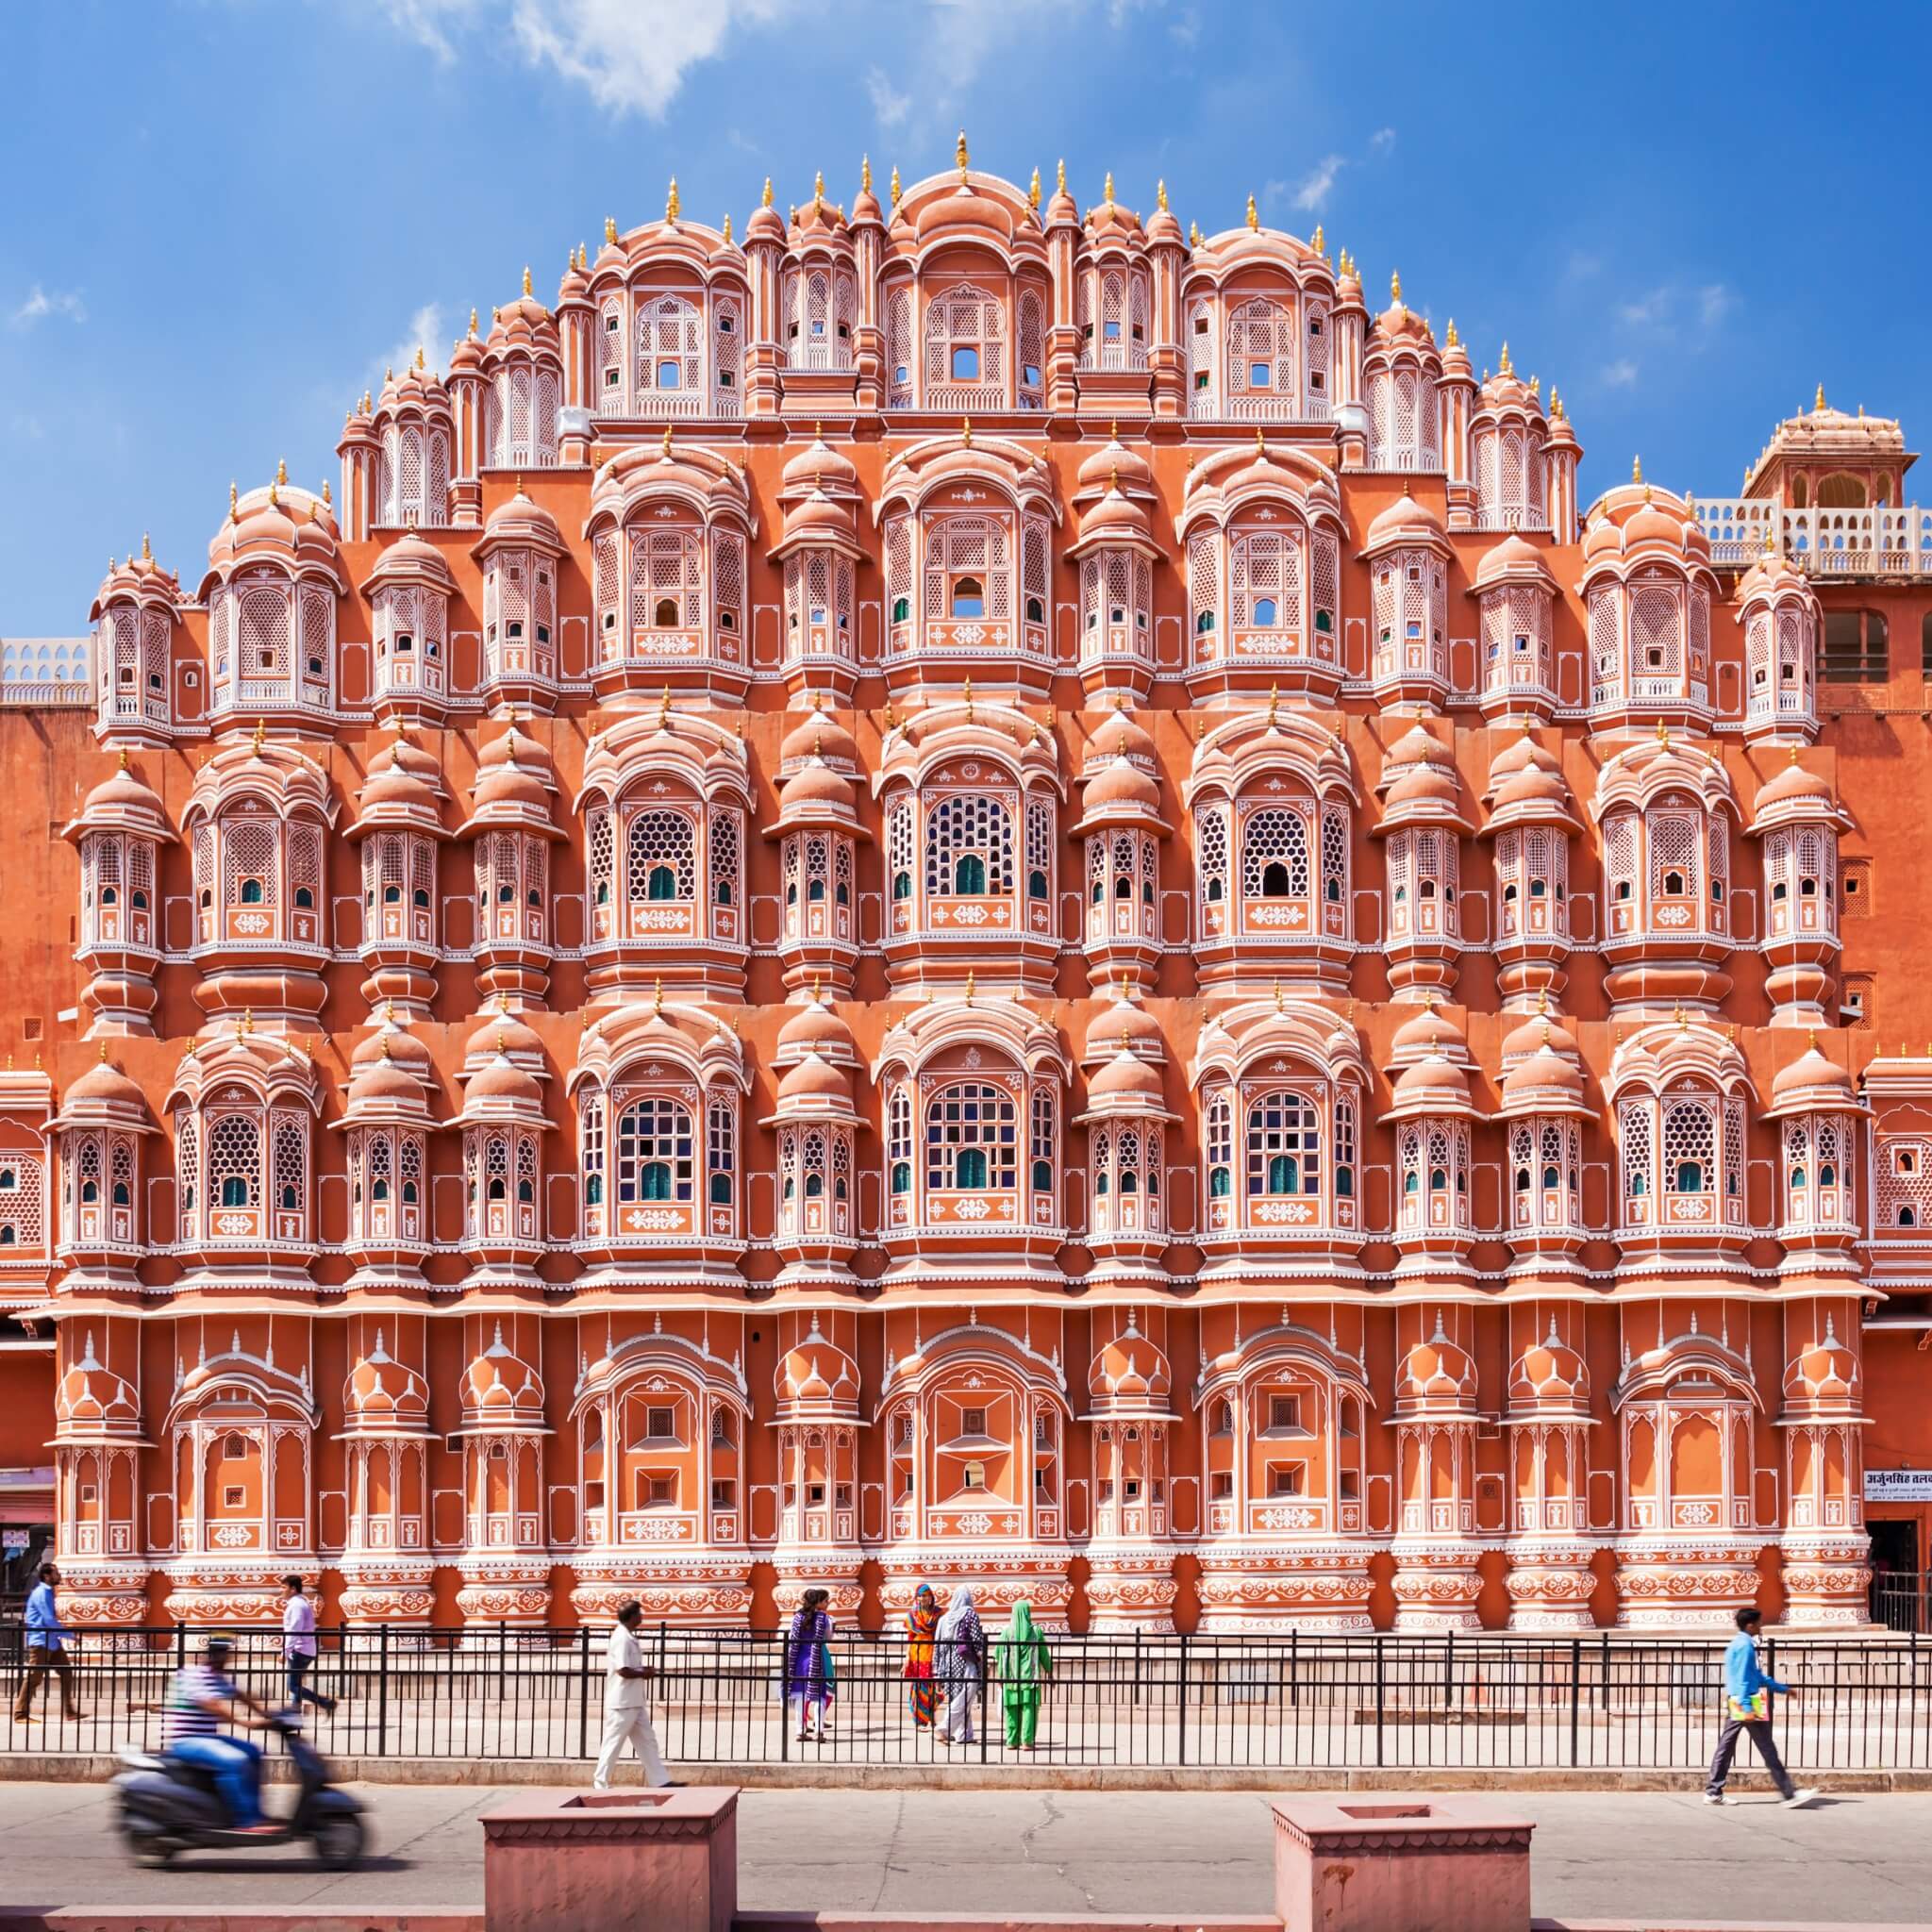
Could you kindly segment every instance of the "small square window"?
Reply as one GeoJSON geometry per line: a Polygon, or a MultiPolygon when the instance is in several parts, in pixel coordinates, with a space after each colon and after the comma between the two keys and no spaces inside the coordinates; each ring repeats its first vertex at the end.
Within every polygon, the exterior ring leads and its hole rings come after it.
{"type": "Polygon", "coordinates": [[[729,1509],[735,1507],[735,1482],[728,1478],[716,1478],[711,1483],[711,1507],[715,1509],[729,1509]]]}
{"type": "Polygon", "coordinates": [[[984,1438],[987,1433],[987,1410],[982,1407],[968,1407],[961,1410],[960,1432],[964,1437],[984,1438]]]}
{"type": "Polygon", "coordinates": [[[957,381],[977,381],[980,375],[980,354],[977,345],[957,344],[952,347],[951,358],[952,378],[957,381]]]}
{"type": "Polygon", "coordinates": [[[657,386],[661,390],[675,390],[681,387],[682,368],[681,362],[675,358],[659,359],[657,368],[657,386]]]}
{"type": "Polygon", "coordinates": [[[1299,1462],[1287,1463],[1270,1463],[1267,1472],[1267,1492],[1271,1498],[1301,1496],[1304,1492],[1306,1474],[1306,1465],[1299,1462]]]}
{"type": "Polygon", "coordinates": [[[1273,1433],[1299,1432],[1301,1426],[1301,1402],[1299,1394],[1275,1394],[1269,1397],[1269,1430],[1273,1433]]]}
{"type": "Polygon", "coordinates": [[[223,1492],[224,1507],[229,1509],[240,1509],[245,1507],[245,1490],[241,1486],[225,1486],[223,1492]]]}
{"type": "Polygon", "coordinates": [[[674,1507],[676,1500],[676,1478],[668,1474],[653,1474],[646,1477],[646,1507],[674,1507]]]}
{"type": "Polygon", "coordinates": [[[671,1407],[652,1407],[647,1409],[647,1439],[653,1441],[668,1441],[675,1439],[675,1409],[671,1407]]]}

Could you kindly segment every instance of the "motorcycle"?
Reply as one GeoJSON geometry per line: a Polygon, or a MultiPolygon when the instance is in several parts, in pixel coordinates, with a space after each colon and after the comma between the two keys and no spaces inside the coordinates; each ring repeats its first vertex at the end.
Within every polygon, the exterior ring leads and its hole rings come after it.
{"type": "Polygon", "coordinates": [[[164,1869],[183,1849],[251,1850],[308,1840],[326,1869],[342,1871],[358,1863],[366,1842],[360,1801],[331,1785],[327,1764],[303,1736],[300,1715],[286,1711],[273,1716],[267,1727],[284,1738],[298,1778],[293,1805],[286,1817],[273,1820],[273,1832],[246,1832],[236,1829],[208,1771],[178,1760],[164,1749],[157,1754],[129,1746],[121,1753],[122,1771],[112,1781],[118,1803],[118,1824],[136,1863],[146,1869],[164,1869]]]}

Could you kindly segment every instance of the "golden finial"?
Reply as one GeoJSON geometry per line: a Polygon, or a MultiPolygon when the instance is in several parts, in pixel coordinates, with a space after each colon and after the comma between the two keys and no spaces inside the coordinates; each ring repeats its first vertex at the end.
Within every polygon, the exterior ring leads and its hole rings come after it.
{"type": "Polygon", "coordinates": [[[1251,192],[1247,198],[1245,216],[1246,225],[1252,231],[1257,231],[1259,226],[1257,208],[1255,195],[1251,192]]]}
{"type": "Polygon", "coordinates": [[[373,403],[371,391],[365,388],[361,402],[361,413],[366,416],[372,412],[373,403]]]}
{"type": "MultiPolygon", "coordinates": [[[[1764,531],[1763,552],[1768,556],[1775,553],[1775,541],[1773,524],[1767,522],[1764,531]]],[[[1792,755],[1795,758],[1795,747],[1792,755]]]]}
{"type": "Polygon", "coordinates": [[[811,998],[813,1005],[822,1004],[822,976],[815,973],[811,984],[811,998]]]}
{"type": "Polygon", "coordinates": [[[123,772],[130,770],[130,760],[128,752],[123,747],[119,755],[118,769],[123,772]]]}
{"type": "Polygon", "coordinates": [[[152,561],[152,555],[149,533],[144,530],[142,541],[142,557],[144,561],[152,561]]]}
{"type": "Polygon", "coordinates": [[[1814,402],[1814,411],[1823,412],[1826,407],[1825,394],[1822,382],[1817,386],[1814,402]]]}
{"type": "Polygon", "coordinates": [[[426,368],[426,360],[425,347],[419,343],[416,350],[414,368],[420,373],[426,368]]]}
{"type": "Polygon", "coordinates": [[[668,684],[661,689],[658,725],[660,732],[667,727],[671,710],[671,695],[668,684]]]}
{"type": "Polygon", "coordinates": [[[526,264],[523,271],[522,283],[522,293],[526,297],[532,294],[532,280],[530,269],[526,264]]]}
{"type": "Polygon", "coordinates": [[[672,454],[673,442],[673,428],[668,423],[663,431],[660,453],[663,459],[669,459],[672,454]]]}
{"type": "Polygon", "coordinates": [[[653,1008],[654,1015],[661,1015],[663,1005],[663,986],[661,975],[654,981],[653,1008]]]}
{"type": "Polygon", "coordinates": [[[869,155],[862,156],[861,168],[861,191],[871,193],[873,182],[869,155]]]}
{"type": "Polygon", "coordinates": [[[1105,175],[1103,194],[1105,204],[1111,207],[1114,202],[1114,180],[1110,169],[1105,175]]]}
{"type": "Polygon", "coordinates": [[[1631,480],[1633,484],[1641,484],[1643,480],[1641,458],[1641,455],[1633,457],[1631,480]]]}
{"type": "Polygon", "coordinates": [[[1279,692],[1278,681],[1271,685],[1268,714],[1268,722],[1271,729],[1274,727],[1277,722],[1279,692]]]}
{"type": "Polygon", "coordinates": [[[963,445],[969,450],[972,446],[972,428],[970,417],[962,417],[961,438],[963,445]]]}
{"type": "Polygon", "coordinates": [[[265,736],[265,722],[258,718],[252,737],[252,750],[258,754],[261,751],[265,736]]]}
{"type": "Polygon", "coordinates": [[[606,215],[604,228],[604,238],[607,245],[614,243],[617,239],[617,225],[614,217],[606,215]]]}
{"type": "Polygon", "coordinates": [[[1448,321],[1445,341],[1445,347],[1455,347],[1459,345],[1459,338],[1455,321],[1453,317],[1448,321]]]}
{"type": "Polygon", "coordinates": [[[1401,282],[1399,272],[1391,272],[1391,291],[1392,303],[1400,308],[1403,299],[1401,282]]]}
{"type": "Polygon", "coordinates": [[[886,732],[888,736],[897,729],[898,723],[894,708],[889,697],[885,712],[885,723],[886,732]]]}
{"type": "Polygon", "coordinates": [[[727,210],[723,218],[722,230],[722,237],[725,245],[731,245],[733,242],[733,224],[731,215],[727,210]]]}
{"type": "Polygon", "coordinates": [[[1548,993],[1547,986],[1539,989],[1538,1006],[1537,1009],[1540,1015],[1546,1015],[1549,1009],[1548,993]]]}
{"type": "Polygon", "coordinates": [[[969,1007],[973,1005],[975,989],[975,975],[970,967],[964,992],[964,1004],[969,1007]]]}
{"type": "Polygon", "coordinates": [[[1282,982],[1277,976],[1274,982],[1274,994],[1275,1012],[1280,1013],[1285,1012],[1285,997],[1282,982]]]}
{"type": "Polygon", "coordinates": [[[1163,177],[1157,183],[1157,206],[1160,212],[1169,212],[1169,200],[1163,177]]]}
{"type": "Polygon", "coordinates": [[[1266,453],[1265,432],[1258,425],[1256,431],[1256,446],[1257,457],[1263,457],[1266,453]]]}
{"type": "Polygon", "coordinates": [[[1318,223],[1313,238],[1312,243],[1314,251],[1320,256],[1324,253],[1324,232],[1323,225],[1318,223]]]}
{"type": "Polygon", "coordinates": [[[286,487],[288,480],[287,467],[285,458],[278,458],[275,481],[277,486],[286,487]]]}
{"type": "Polygon", "coordinates": [[[962,126],[958,133],[956,144],[956,163],[963,176],[970,164],[967,139],[962,126]]]}
{"type": "Polygon", "coordinates": [[[1065,193],[1066,186],[1065,159],[1061,158],[1057,164],[1057,192],[1065,193]]]}
{"type": "Polygon", "coordinates": [[[1500,358],[1500,374],[1507,375],[1514,374],[1509,346],[1507,340],[1502,343],[1500,358]]]}
{"type": "Polygon", "coordinates": [[[1029,207],[1037,213],[1041,205],[1041,193],[1040,171],[1037,166],[1032,171],[1027,198],[1029,207]]]}
{"type": "Polygon", "coordinates": [[[1669,738],[1667,724],[1663,719],[1659,719],[1657,725],[1657,741],[1661,746],[1668,745],[1669,738]]]}
{"type": "Polygon", "coordinates": [[[1119,475],[1117,463],[1110,465],[1109,475],[1109,493],[1119,492],[1119,475]]]}
{"type": "Polygon", "coordinates": [[[901,199],[902,193],[900,174],[896,162],[892,168],[890,178],[889,189],[891,205],[895,209],[901,199]]]}
{"type": "Polygon", "coordinates": [[[239,1032],[244,1036],[252,1035],[253,1029],[252,1008],[244,1008],[239,1026],[239,1032]]]}
{"type": "Polygon", "coordinates": [[[107,1042],[104,1039],[99,1045],[99,1063],[103,1065],[107,1064],[108,1057],[108,1050],[107,1042]]]}
{"type": "Polygon", "coordinates": [[[824,179],[822,170],[815,172],[813,186],[813,206],[815,209],[822,208],[824,193],[824,179]]]}
{"type": "Polygon", "coordinates": [[[332,497],[331,485],[328,479],[325,478],[322,485],[321,491],[322,502],[325,508],[332,508],[332,497]]]}
{"type": "Polygon", "coordinates": [[[1684,1030],[1688,1025],[1688,1020],[1681,1000],[1675,1002],[1674,1014],[1675,1021],[1679,1028],[1684,1030]]]}
{"type": "Polygon", "coordinates": [[[974,722],[974,703],[971,674],[969,674],[963,678],[962,693],[968,723],[974,722]]]}

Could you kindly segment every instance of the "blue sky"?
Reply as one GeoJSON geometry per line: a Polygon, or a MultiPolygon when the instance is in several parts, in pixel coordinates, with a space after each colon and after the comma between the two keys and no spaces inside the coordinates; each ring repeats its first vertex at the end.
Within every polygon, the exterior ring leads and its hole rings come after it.
{"type": "Polygon", "coordinates": [[[77,633],[105,564],[152,530],[157,555],[193,586],[233,478],[258,484],[282,456],[301,484],[330,477],[344,407],[421,337],[442,358],[470,311],[511,297],[526,260],[548,296],[573,243],[658,215],[674,171],[690,215],[742,223],[769,172],[781,203],[808,196],[814,168],[849,202],[862,152],[910,179],[946,164],[962,123],[976,164],[1022,179],[1061,158],[1084,205],[1112,170],[1121,201],[1146,210],[1163,175],[1178,217],[1210,231],[1237,224],[1253,191],[1268,221],[1352,249],[1375,297],[1399,267],[1407,299],[1441,325],[1453,315],[1479,367],[1508,339],[1517,369],[1559,384],[1586,450],[1584,499],[1626,475],[1634,450],[1660,483],[1726,494],[1774,425],[1824,384],[1833,402],[1904,418],[1908,443],[1932,433],[1924,319],[1932,258],[1912,237],[1926,181],[1921,87],[1932,43],[1932,8],[1882,6],[1846,22],[1780,5],[1630,9],[1217,5],[1206,0],[15,0],[2,5],[12,80],[0,137],[0,636],[77,633]]]}

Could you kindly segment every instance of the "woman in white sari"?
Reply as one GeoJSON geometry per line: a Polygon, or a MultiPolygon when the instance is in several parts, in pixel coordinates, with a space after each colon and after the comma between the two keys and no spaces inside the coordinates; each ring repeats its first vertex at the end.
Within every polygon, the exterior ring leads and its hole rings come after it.
{"type": "Polygon", "coordinates": [[[984,1635],[971,1589],[962,1585],[953,1591],[934,1636],[934,1674],[945,1688],[946,1705],[937,1733],[944,1743],[973,1741],[973,1711],[983,1672],[984,1635]]]}

